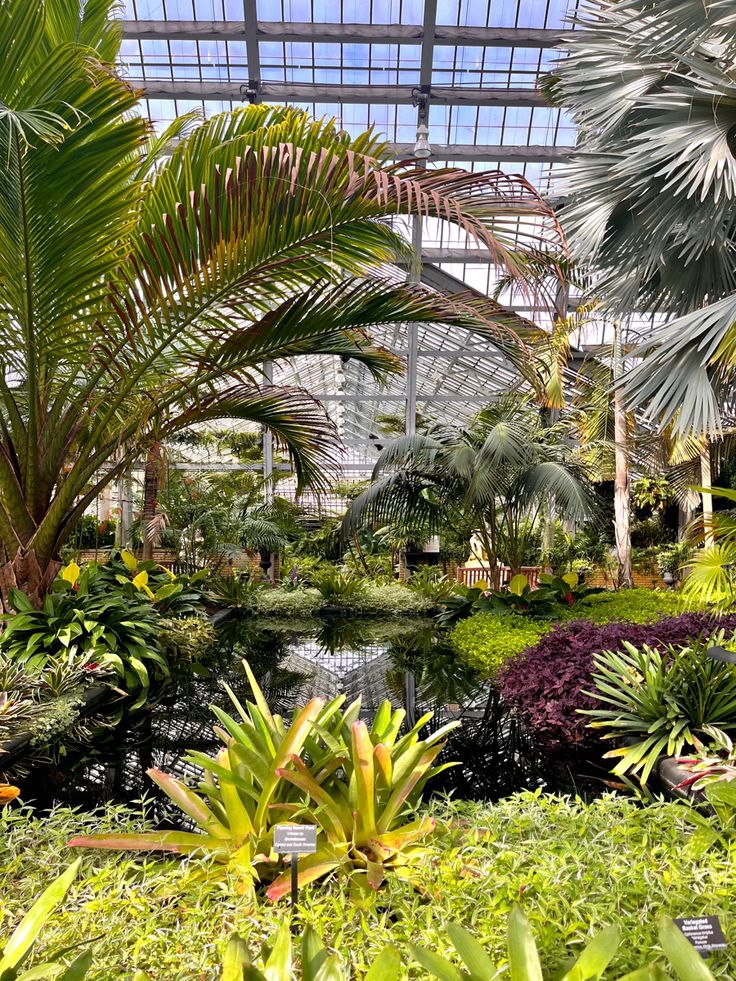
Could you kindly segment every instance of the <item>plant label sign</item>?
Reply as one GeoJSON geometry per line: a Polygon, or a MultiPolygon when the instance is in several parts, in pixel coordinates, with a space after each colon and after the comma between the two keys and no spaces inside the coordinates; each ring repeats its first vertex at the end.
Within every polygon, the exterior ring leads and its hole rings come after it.
{"type": "Polygon", "coordinates": [[[303,825],[291,825],[283,824],[274,826],[274,851],[282,855],[289,854],[295,855],[300,854],[314,854],[317,850],[317,826],[303,825]]]}
{"type": "Polygon", "coordinates": [[[675,918],[674,922],[685,936],[698,952],[707,952],[727,949],[727,943],[718,916],[713,915],[700,917],[682,918],[675,918]]]}

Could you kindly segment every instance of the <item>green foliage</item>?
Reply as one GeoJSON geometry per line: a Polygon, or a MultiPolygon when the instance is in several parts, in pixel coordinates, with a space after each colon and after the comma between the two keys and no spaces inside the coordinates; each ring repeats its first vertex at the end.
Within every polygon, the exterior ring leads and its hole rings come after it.
{"type": "Polygon", "coordinates": [[[598,624],[618,622],[645,623],[682,613],[686,608],[681,596],[673,591],[640,589],[634,589],[605,592],[585,598],[580,608],[575,610],[574,616],[586,619],[598,624]]]}
{"type": "MultiPolygon", "coordinates": [[[[543,981],[543,976],[552,976],[544,970],[528,919],[520,907],[515,906],[510,913],[507,934],[508,972],[497,968],[475,937],[458,923],[448,924],[448,935],[466,971],[459,972],[450,961],[433,952],[413,944],[411,950],[416,960],[434,977],[444,981],[492,981],[503,976],[511,981],[543,981]]],[[[659,926],[659,939],[664,953],[680,981],[715,981],[702,958],[669,917],[662,917],[659,926]]],[[[612,925],[594,936],[565,972],[559,981],[598,981],[616,956],[620,944],[621,930],[612,925]]],[[[627,972],[626,977],[619,977],[619,981],[664,981],[671,976],[664,972],[658,964],[651,963],[632,974],[627,972]]]]}
{"type": "Polygon", "coordinates": [[[440,566],[423,566],[413,572],[407,583],[408,588],[429,600],[434,604],[452,595],[457,590],[457,583],[444,574],[440,566]]]}
{"type": "Polygon", "coordinates": [[[45,748],[52,740],[58,745],[60,737],[64,737],[63,742],[73,741],[87,733],[80,720],[83,690],[92,684],[108,682],[114,672],[93,660],[94,654],[67,653],[49,659],[41,669],[28,671],[25,666],[11,659],[5,654],[0,654],[0,744],[22,733],[31,734],[31,746],[45,748]]]}
{"type": "Polygon", "coordinates": [[[202,617],[186,617],[184,618],[162,618],[159,625],[159,642],[171,662],[183,663],[200,661],[207,657],[213,650],[216,638],[215,628],[209,619],[202,617]]]}
{"type": "Polygon", "coordinates": [[[367,582],[359,595],[351,599],[349,606],[351,611],[358,615],[365,616],[420,615],[429,613],[433,604],[431,600],[401,584],[396,582],[381,584],[367,582]]]}
{"type": "Polygon", "coordinates": [[[451,635],[451,643],[458,656],[477,670],[484,677],[493,677],[501,666],[510,658],[521,653],[527,648],[533,646],[546,631],[551,629],[552,623],[537,622],[515,614],[503,615],[488,613],[477,615],[462,621],[455,627],[451,635]]]}
{"type": "MultiPolygon", "coordinates": [[[[280,716],[272,714],[247,662],[242,661],[254,700],[244,707],[227,684],[226,689],[239,719],[235,719],[216,706],[211,707],[220,725],[214,728],[224,747],[213,757],[191,750],[185,759],[203,770],[197,793],[181,781],[153,768],[146,771],[154,782],[195,824],[199,832],[164,831],[145,834],[75,836],[68,845],[119,850],[157,850],[187,854],[207,854],[235,870],[247,887],[259,878],[272,879],[280,871],[273,848],[273,827],[294,814],[305,814],[322,830],[317,852],[300,862],[299,881],[304,885],[340,869],[350,871],[365,888],[378,889],[389,869],[407,875],[425,852],[419,843],[436,828],[430,816],[409,820],[427,779],[447,767],[431,765],[444,747],[443,737],[460,723],[448,723],[422,741],[417,734],[432,717],[432,712],[422,717],[408,733],[398,737],[405,711],[393,711],[388,700],[379,707],[370,731],[360,717],[360,699],[341,712],[345,697],[340,696],[327,703],[317,697],[295,712],[288,728],[280,716]]],[[[284,872],[270,885],[268,896],[276,900],[289,891],[290,872],[284,872]]]]}
{"type": "Polygon", "coordinates": [[[365,582],[358,577],[341,571],[333,567],[328,567],[312,577],[314,587],[327,604],[349,606],[354,599],[358,598],[365,587],[365,582]]]}
{"type": "Polygon", "coordinates": [[[230,575],[219,576],[211,581],[207,593],[208,599],[217,606],[241,610],[251,607],[254,602],[256,591],[264,588],[264,584],[259,583],[247,572],[241,570],[233,569],[230,575]]]}
{"type": "Polygon", "coordinates": [[[107,595],[113,591],[138,602],[147,597],[157,612],[170,617],[189,617],[201,614],[203,610],[203,589],[210,575],[209,570],[203,569],[191,574],[175,574],[152,560],[140,561],[129,550],[123,549],[108,561],[100,564],[92,563],[80,571],[80,588],[87,588],[90,593],[107,595]]]}
{"type": "Polygon", "coordinates": [[[695,746],[695,740],[723,730],[727,732],[736,730],[736,665],[717,661],[707,656],[707,649],[722,642],[722,634],[711,637],[707,643],[676,649],[670,646],[664,653],[646,646],[639,650],[627,642],[623,652],[607,651],[594,655],[594,692],[585,692],[604,704],[605,708],[580,710],[593,719],[589,727],[604,730],[603,740],[626,740],[625,745],[607,752],[604,756],[620,760],[612,771],[618,775],[635,774],[644,785],[660,755],[680,756],[685,746],[695,746]]]}
{"type": "Polygon", "coordinates": [[[85,513],[71,532],[68,544],[77,549],[99,549],[112,548],[115,544],[115,535],[117,523],[115,518],[98,519],[95,515],[85,513]]]}
{"type": "Polygon", "coordinates": [[[376,480],[351,505],[344,521],[348,531],[385,525],[403,531],[405,539],[422,541],[446,525],[476,529],[491,564],[499,557],[514,569],[521,568],[538,542],[541,515],[551,504],[559,515],[579,518],[589,512],[591,503],[586,472],[575,455],[569,439],[570,418],[553,425],[545,425],[533,400],[517,392],[493,400],[464,428],[430,423],[423,431],[393,440],[381,453],[376,466],[376,480]]]}
{"type": "Polygon", "coordinates": [[[87,951],[77,956],[71,964],[65,955],[70,951],[59,953],[53,960],[34,964],[27,971],[24,966],[31,956],[35,942],[52,914],[62,903],[78,872],[80,861],[76,861],[45,889],[0,950],[0,981],[29,981],[33,979],[54,977],[61,981],[81,981],[86,975],[92,962],[92,951],[87,951]]]}
{"type": "Polygon", "coordinates": [[[16,612],[8,617],[6,629],[0,637],[0,650],[10,659],[25,666],[28,671],[36,672],[61,657],[86,657],[114,670],[128,691],[140,691],[140,699],[148,691],[152,677],[168,677],[167,663],[160,651],[158,636],[158,615],[148,601],[117,593],[91,591],[89,569],[81,571],[73,564],[64,571],[67,578],[59,579],[45,598],[41,610],[34,609],[28,598],[18,590],[11,591],[11,602],[16,612]]]}
{"type": "MultiPolygon", "coordinates": [[[[259,954],[253,959],[245,941],[237,934],[232,936],[225,949],[222,966],[222,981],[290,981],[295,977],[290,923],[285,919],[277,931],[273,940],[263,944],[259,954]]],[[[318,934],[308,925],[302,935],[299,960],[299,978],[303,981],[347,981],[349,975],[344,971],[343,960],[339,954],[328,952],[318,934]]],[[[390,944],[382,951],[366,975],[366,981],[398,981],[401,969],[399,954],[390,944]]],[[[149,981],[148,976],[139,971],[132,981],[149,981]]]]}
{"type": "MultiPolygon", "coordinates": [[[[342,586],[337,586],[335,592],[330,592],[331,586],[326,588],[329,599],[313,588],[301,589],[268,588],[259,590],[254,594],[251,608],[254,612],[266,616],[300,617],[318,613],[321,607],[326,605],[333,606],[360,617],[401,615],[410,616],[428,613],[432,606],[431,601],[399,583],[376,584],[369,581],[361,581],[358,590],[352,589],[354,580],[349,579],[350,585],[341,592],[342,586]]],[[[330,581],[334,584],[332,575],[330,581]]]]}
{"type": "MultiPolygon", "coordinates": [[[[636,967],[658,944],[657,917],[720,915],[727,937],[733,932],[733,854],[714,847],[699,859],[686,849],[692,830],[682,804],[656,801],[643,809],[637,801],[610,794],[591,802],[524,793],[491,805],[459,801],[434,803],[437,830],[431,840],[431,857],[422,867],[422,889],[411,889],[399,877],[391,877],[372,903],[357,904],[341,880],[333,879],[300,890],[299,917],[320,935],[330,949],[341,952],[354,979],[360,979],[389,942],[405,953],[413,942],[450,957],[445,924],[458,921],[478,938],[492,960],[502,964],[506,956],[505,935],[511,908],[522,900],[544,965],[558,965],[580,952],[594,934],[614,923],[621,927],[621,945],[611,968],[614,977],[636,967]]],[[[84,888],[71,893],[63,914],[47,924],[41,956],[100,933],[89,981],[107,981],[143,970],[159,981],[195,981],[218,976],[225,943],[235,930],[255,952],[285,919],[282,904],[250,903],[238,890],[236,877],[212,877],[210,862],[193,857],[183,862],[159,860],[151,856],[97,852],[83,855],[84,888]]],[[[69,859],[63,844],[75,833],[138,833],[150,829],[139,814],[110,804],[92,814],[59,807],[43,816],[18,808],[0,810],[0,873],[3,914],[11,929],[50,879],[65,869],[69,859]]],[[[736,977],[736,951],[732,949],[709,956],[709,968],[720,981],[736,977]]]]}
{"type": "Polygon", "coordinates": [[[631,489],[632,499],[635,509],[648,509],[652,511],[662,511],[673,499],[673,488],[666,477],[642,477],[634,482],[631,489]]]}
{"type": "Polygon", "coordinates": [[[693,550],[689,542],[683,541],[664,546],[658,550],[656,558],[658,569],[663,574],[669,572],[677,579],[682,579],[685,567],[689,564],[693,550]]]}
{"type": "Polygon", "coordinates": [[[317,612],[323,604],[323,598],[317,590],[313,588],[288,590],[277,588],[264,588],[257,591],[253,596],[252,611],[260,615],[289,618],[296,617],[305,617],[317,612]]]}

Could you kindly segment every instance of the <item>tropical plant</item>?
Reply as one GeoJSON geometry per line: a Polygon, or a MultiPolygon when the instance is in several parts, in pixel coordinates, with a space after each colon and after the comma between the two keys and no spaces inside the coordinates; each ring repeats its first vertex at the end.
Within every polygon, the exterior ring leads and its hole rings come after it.
{"type": "Polygon", "coordinates": [[[584,600],[594,595],[607,592],[604,588],[588,586],[583,583],[577,573],[571,572],[560,576],[556,576],[544,573],[540,574],[540,590],[546,590],[562,605],[568,608],[576,607],[584,600]]]}
{"type": "Polygon", "coordinates": [[[732,739],[726,733],[720,732],[711,734],[710,744],[706,746],[698,740],[693,742],[698,755],[678,758],[678,765],[691,772],[692,776],[683,781],[677,789],[688,788],[699,791],[714,782],[736,780],[736,748],[732,739]]]}
{"type": "MultiPolygon", "coordinates": [[[[199,832],[162,831],[133,834],[75,836],[69,847],[167,851],[187,854],[205,853],[234,868],[247,888],[257,877],[272,878],[278,872],[273,844],[273,826],[295,815],[305,815],[322,830],[318,851],[300,862],[299,881],[302,885],[342,868],[363,876],[368,886],[377,889],[389,869],[407,875],[424,851],[416,844],[433,831],[436,823],[429,816],[407,822],[407,813],[416,803],[426,781],[449,765],[431,766],[443,747],[442,737],[459,723],[449,723],[422,741],[417,735],[433,714],[424,715],[410,731],[398,738],[405,712],[393,712],[389,702],[381,704],[370,730],[359,719],[360,699],[341,712],[344,695],[326,703],[316,697],[295,713],[288,729],[279,715],[272,714],[247,662],[242,662],[255,701],[242,705],[229,687],[225,686],[239,718],[234,718],[216,706],[211,707],[220,724],[215,730],[224,745],[214,758],[193,750],[185,758],[203,771],[198,793],[179,780],[153,768],[146,771],[159,788],[193,820],[199,832]]],[[[280,874],[267,892],[275,900],[290,890],[290,872],[280,874]]]]}
{"type": "MultiPolygon", "coordinates": [[[[274,938],[263,944],[261,950],[254,960],[244,939],[236,934],[231,937],[224,952],[221,977],[222,981],[293,981],[295,964],[290,925],[286,919],[276,932],[274,938]]],[[[348,981],[349,975],[339,954],[329,952],[316,932],[310,925],[303,930],[299,952],[299,978],[303,981],[348,981]]],[[[365,975],[365,981],[398,981],[401,970],[400,954],[389,944],[378,956],[365,975]]],[[[137,972],[131,981],[149,981],[149,976],[143,972],[137,972]]]]}
{"type": "MultiPolygon", "coordinates": [[[[690,560],[683,563],[686,574],[682,594],[688,602],[709,604],[720,610],[727,610],[732,607],[736,598],[736,511],[730,509],[711,513],[703,520],[694,524],[695,537],[704,540],[703,547],[693,550],[690,560]]],[[[736,491],[728,488],[708,488],[712,494],[731,502],[736,502],[736,491]]]]}
{"type": "MultiPolygon", "coordinates": [[[[499,683],[505,702],[514,708],[549,748],[566,753],[576,746],[600,750],[597,734],[586,725],[586,717],[577,710],[600,707],[600,703],[590,695],[594,670],[593,655],[607,650],[622,651],[627,641],[642,649],[644,645],[666,649],[668,645],[683,646],[723,630],[736,631],[736,615],[716,618],[709,614],[688,612],[677,616],[670,615],[675,597],[666,593],[659,594],[644,590],[628,590],[608,596],[595,596],[582,605],[591,607],[589,615],[603,608],[599,621],[579,619],[553,626],[549,632],[508,659],[499,670],[499,683]],[[657,615],[657,600],[667,600],[657,615]],[[642,609],[638,610],[634,601],[640,598],[642,609]]],[[[482,635],[475,641],[471,625],[478,621],[491,618],[479,617],[466,621],[457,628],[454,643],[465,648],[472,660],[474,650],[483,652],[482,635]]]]}
{"type": "Polygon", "coordinates": [[[663,547],[658,550],[656,559],[658,568],[662,574],[670,573],[676,579],[682,578],[684,568],[687,567],[692,556],[692,548],[689,542],[685,541],[681,541],[663,547]]]}
{"type": "MultiPolygon", "coordinates": [[[[529,922],[520,907],[514,906],[509,917],[507,946],[508,956],[508,969],[497,969],[483,947],[470,932],[457,923],[448,924],[448,935],[465,969],[461,972],[450,961],[435,953],[415,945],[410,946],[414,957],[430,975],[443,981],[492,981],[497,978],[506,977],[511,981],[542,981],[545,976],[536,943],[529,922]]],[[[662,949],[680,981],[716,981],[699,954],[669,917],[663,916],[659,924],[659,938],[662,949]]],[[[617,953],[620,943],[620,930],[614,926],[603,930],[594,936],[561,978],[561,981],[596,981],[601,978],[617,953]]],[[[619,977],[619,981],[664,981],[669,977],[657,963],[651,964],[619,977]]]]}
{"type": "Polygon", "coordinates": [[[170,617],[189,617],[201,615],[203,611],[203,589],[209,577],[209,570],[203,569],[190,574],[175,574],[152,560],[139,561],[130,551],[123,549],[104,563],[93,563],[80,569],[75,563],[70,563],[67,569],[75,571],[79,585],[94,595],[107,595],[111,592],[116,592],[137,602],[148,599],[157,612],[170,617]]]}
{"type": "Polygon", "coordinates": [[[551,81],[552,96],[570,112],[574,124],[585,134],[584,148],[566,169],[570,194],[563,213],[573,255],[594,271],[594,289],[614,315],[623,317],[634,311],[663,312],[677,317],[652,333],[639,353],[649,353],[626,377],[629,398],[647,402],[649,415],[661,421],[674,420],[681,431],[720,432],[722,406],[729,404],[733,390],[734,260],[730,245],[736,190],[736,158],[732,136],[736,113],[736,92],[732,71],[736,16],[726,4],[687,0],[665,5],[646,0],[595,0],[578,13],[578,29],[565,41],[565,52],[551,81]]]}
{"type": "Polygon", "coordinates": [[[53,959],[42,964],[38,963],[26,969],[25,965],[32,952],[35,941],[53,912],[63,901],[77,875],[81,859],[78,860],[45,889],[0,950],[0,981],[29,981],[40,978],[56,978],[60,981],[79,981],[85,977],[92,964],[93,953],[91,949],[80,954],[69,964],[66,957],[74,948],[59,952],[53,959]]]}
{"type": "Polygon", "coordinates": [[[723,632],[718,632],[707,641],[680,648],[669,646],[664,651],[644,645],[640,650],[626,640],[620,652],[605,651],[594,655],[593,691],[584,693],[597,700],[604,707],[579,710],[592,719],[589,727],[604,731],[603,740],[625,740],[625,744],[607,752],[604,757],[619,760],[612,772],[618,775],[635,774],[644,785],[661,755],[680,756],[685,745],[695,746],[694,738],[736,730],[736,665],[715,660],[707,655],[709,648],[723,642],[723,632]]]}
{"type": "MultiPolygon", "coordinates": [[[[198,793],[181,781],[153,768],[146,771],[149,777],[197,825],[198,832],[161,831],[138,834],[78,836],[69,842],[70,847],[87,847],[134,850],[159,850],[186,854],[207,852],[219,861],[232,864],[246,882],[258,877],[258,865],[275,861],[272,845],[272,828],[299,799],[278,770],[292,765],[293,758],[301,752],[312,724],[323,715],[325,700],[314,698],[303,708],[295,710],[291,725],[286,727],[281,717],[272,715],[248,664],[243,664],[255,701],[244,708],[230,688],[225,686],[240,722],[214,705],[212,709],[220,725],[215,730],[224,745],[214,758],[192,750],[186,759],[203,770],[198,793]]],[[[333,714],[339,707],[339,700],[330,703],[326,711],[333,714]]]]}
{"type": "Polygon", "coordinates": [[[405,163],[385,168],[379,161],[384,146],[371,132],[350,140],[332,120],[312,121],[299,109],[253,105],[203,121],[182,115],[160,136],[137,111],[140,96],[114,70],[122,35],[113,0],[69,4],[64,0],[5,0],[0,9],[0,158],[4,192],[0,200],[0,327],[6,368],[0,394],[2,424],[0,535],[3,550],[2,597],[15,585],[37,606],[56,575],[59,550],[90,503],[149,448],[196,424],[226,417],[266,425],[289,450],[299,484],[324,482],[337,447],[336,430],[321,406],[301,389],[263,383],[263,363],[316,353],[355,359],[380,378],[400,366],[396,357],[372,344],[367,330],[377,324],[436,321],[475,329],[504,350],[525,375],[532,369],[519,338],[532,326],[490,299],[447,298],[394,272],[391,261],[411,259],[411,247],[385,217],[410,213],[452,222],[491,251],[495,260],[520,279],[529,275],[528,257],[560,241],[552,210],[524,179],[493,172],[423,169],[405,163]]]}
{"type": "MultiPolygon", "coordinates": [[[[356,702],[328,729],[321,719],[314,727],[316,738],[305,742],[310,767],[294,756],[292,768],[276,771],[286,780],[305,793],[312,806],[305,812],[324,834],[323,846],[300,863],[299,880],[312,881],[334,870],[348,870],[357,886],[377,890],[390,871],[409,879],[417,877],[416,865],[427,852],[422,843],[435,829],[436,821],[428,815],[417,817],[414,811],[426,781],[454,764],[432,765],[445,746],[444,737],[461,723],[449,722],[424,739],[418,737],[434,713],[426,713],[404,736],[398,736],[405,716],[404,710],[393,711],[389,700],[381,703],[370,728],[357,717],[361,703],[356,702]]],[[[269,898],[278,899],[289,891],[290,875],[286,872],[268,888],[269,898]]]]}
{"type": "Polygon", "coordinates": [[[247,572],[234,568],[229,575],[219,576],[211,580],[207,593],[208,598],[214,605],[236,609],[246,609],[253,605],[255,593],[266,585],[258,582],[247,572]]]}
{"type": "Polygon", "coordinates": [[[445,599],[453,594],[458,585],[442,572],[441,566],[425,566],[414,571],[407,583],[408,588],[420,594],[435,603],[445,599]]]}
{"type": "Polygon", "coordinates": [[[199,662],[212,653],[216,642],[216,633],[214,625],[208,618],[202,617],[170,618],[163,617],[159,623],[159,643],[171,662],[182,664],[199,662]]]}
{"type": "Polygon", "coordinates": [[[445,524],[475,527],[485,552],[484,561],[492,570],[500,557],[517,573],[523,564],[530,539],[545,509],[553,506],[559,517],[584,516],[589,504],[585,473],[574,457],[565,422],[544,426],[537,408],[527,396],[510,395],[495,402],[479,413],[467,428],[433,425],[426,432],[397,438],[382,451],[375,467],[373,484],[351,504],[344,523],[348,530],[365,526],[422,524],[432,534],[445,524]]]}
{"type": "Polygon", "coordinates": [[[86,577],[79,574],[79,568],[72,563],[45,598],[40,609],[36,609],[26,595],[17,589],[10,590],[9,601],[17,612],[6,617],[6,628],[0,636],[0,651],[30,672],[38,673],[48,665],[60,659],[100,664],[114,670],[128,691],[140,691],[139,698],[144,698],[153,677],[168,677],[167,661],[161,653],[158,638],[158,615],[148,601],[133,600],[118,593],[89,593],[86,577]]]}
{"type": "Polygon", "coordinates": [[[340,605],[350,605],[351,600],[358,598],[365,588],[365,582],[357,576],[342,572],[335,567],[328,567],[313,575],[312,580],[314,588],[318,591],[323,600],[329,604],[340,605]]]}

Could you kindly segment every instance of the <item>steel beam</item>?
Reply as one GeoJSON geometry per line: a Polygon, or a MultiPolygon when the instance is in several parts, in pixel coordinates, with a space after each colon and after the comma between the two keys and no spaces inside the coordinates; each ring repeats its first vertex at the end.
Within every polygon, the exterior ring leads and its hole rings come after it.
{"type": "MultiPolygon", "coordinates": [[[[260,21],[257,26],[257,37],[259,41],[355,44],[383,44],[422,45],[424,38],[423,25],[329,24],[305,22],[272,22],[260,21]]],[[[449,46],[510,47],[553,48],[573,32],[562,30],[526,28],[470,27],[438,25],[435,31],[435,44],[449,46]]],[[[137,20],[122,20],[123,37],[136,40],[201,40],[244,41],[246,33],[243,24],[237,21],[137,20]]]]}
{"type": "MultiPolygon", "coordinates": [[[[458,162],[510,162],[529,163],[536,162],[545,163],[564,162],[571,159],[575,147],[536,145],[517,146],[505,145],[482,145],[462,144],[440,145],[432,143],[432,160],[458,162]]],[[[413,145],[406,143],[390,143],[387,149],[387,155],[394,159],[411,159],[413,155],[413,145]]]]}
{"type": "MultiPolygon", "coordinates": [[[[349,85],[263,81],[261,88],[262,101],[279,103],[414,104],[413,86],[349,85]]],[[[239,102],[243,99],[244,83],[224,81],[166,80],[129,78],[131,84],[142,89],[145,99],[211,100],[239,102]]],[[[432,105],[449,105],[533,107],[548,105],[540,91],[532,88],[460,88],[432,86],[432,105]]]]}
{"type": "Polygon", "coordinates": [[[422,252],[422,262],[434,264],[439,263],[454,263],[477,264],[497,264],[491,252],[485,249],[476,248],[448,247],[446,248],[424,248],[422,252]]]}
{"type": "Polygon", "coordinates": [[[260,88],[261,84],[261,71],[258,32],[257,9],[257,0],[243,0],[244,14],[244,23],[246,50],[246,55],[249,84],[249,102],[261,102],[260,88]]]}

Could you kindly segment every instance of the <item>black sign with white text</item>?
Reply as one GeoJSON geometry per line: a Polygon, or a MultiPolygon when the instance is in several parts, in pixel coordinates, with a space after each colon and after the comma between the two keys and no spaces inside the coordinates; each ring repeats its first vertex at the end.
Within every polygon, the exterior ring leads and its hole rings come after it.
{"type": "Polygon", "coordinates": [[[314,854],[317,850],[317,826],[303,825],[288,825],[284,824],[274,826],[274,851],[282,855],[289,854],[314,854]]]}
{"type": "Polygon", "coordinates": [[[710,916],[683,918],[675,918],[674,922],[698,952],[706,952],[727,949],[727,944],[718,916],[710,916]]]}

